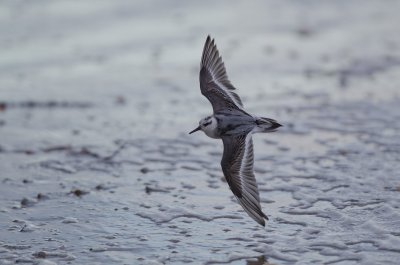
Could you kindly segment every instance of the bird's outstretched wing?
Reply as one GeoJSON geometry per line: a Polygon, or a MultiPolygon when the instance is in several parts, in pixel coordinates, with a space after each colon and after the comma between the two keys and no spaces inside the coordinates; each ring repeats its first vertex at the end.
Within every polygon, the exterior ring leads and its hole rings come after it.
{"type": "Polygon", "coordinates": [[[200,68],[200,83],[201,93],[211,102],[214,112],[215,113],[221,110],[228,108],[242,109],[243,107],[240,97],[232,90],[236,89],[229,81],[223,61],[213,40],[208,36],[204,46],[200,68]]]}
{"type": "Polygon", "coordinates": [[[221,165],[226,179],[232,191],[236,197],[239,203],[248,214],[252,218],[261,225],[265,226],[265,220],[269,218],[263,213],[261,208],[258,189],[253,169],[254,156],[253,153],[253,146],[251,133],[233,136],[223,136],[222,138],[224,146],[224,150],[221,165]]]}

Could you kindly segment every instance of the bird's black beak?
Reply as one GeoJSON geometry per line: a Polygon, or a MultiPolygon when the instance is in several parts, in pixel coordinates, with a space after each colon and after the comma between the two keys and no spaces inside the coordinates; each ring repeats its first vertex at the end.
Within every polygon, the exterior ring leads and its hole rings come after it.
{"type": "Polygon", "coordinates": [[[201,127],[199,126],[190,132],[188,133],[191,134],[199,130],[201,130],[201,127]]]}

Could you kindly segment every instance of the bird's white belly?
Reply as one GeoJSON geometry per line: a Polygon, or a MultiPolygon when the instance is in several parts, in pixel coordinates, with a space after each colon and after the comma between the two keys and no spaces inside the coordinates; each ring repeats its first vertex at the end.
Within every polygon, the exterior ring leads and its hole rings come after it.
{"type": "Polygon", "coordinates": [[[221,137],[218,135],[217,129],[213,130],[206,130],[204,131],[207,136],[211,138],[218,139],[221,137]]]}

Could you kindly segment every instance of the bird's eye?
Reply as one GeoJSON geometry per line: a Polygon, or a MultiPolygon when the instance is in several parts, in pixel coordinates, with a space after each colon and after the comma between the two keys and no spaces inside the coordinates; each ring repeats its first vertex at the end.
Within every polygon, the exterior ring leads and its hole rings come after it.
{"type": "Polygon", "coordinates": [[[202,125],[206,127],[207,126],[211,124],[211,120],[210,122],[208,122],[202,125]]]}

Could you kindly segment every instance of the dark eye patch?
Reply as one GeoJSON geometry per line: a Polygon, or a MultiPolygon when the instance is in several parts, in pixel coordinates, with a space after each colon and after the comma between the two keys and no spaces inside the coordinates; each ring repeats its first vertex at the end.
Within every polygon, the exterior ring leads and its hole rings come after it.
{"type": "Polygon", "coordinates": [[[206,127],[207,126],[211,124],[211,120],[210,122],[208,122],[202,125],[206,127]]]}

